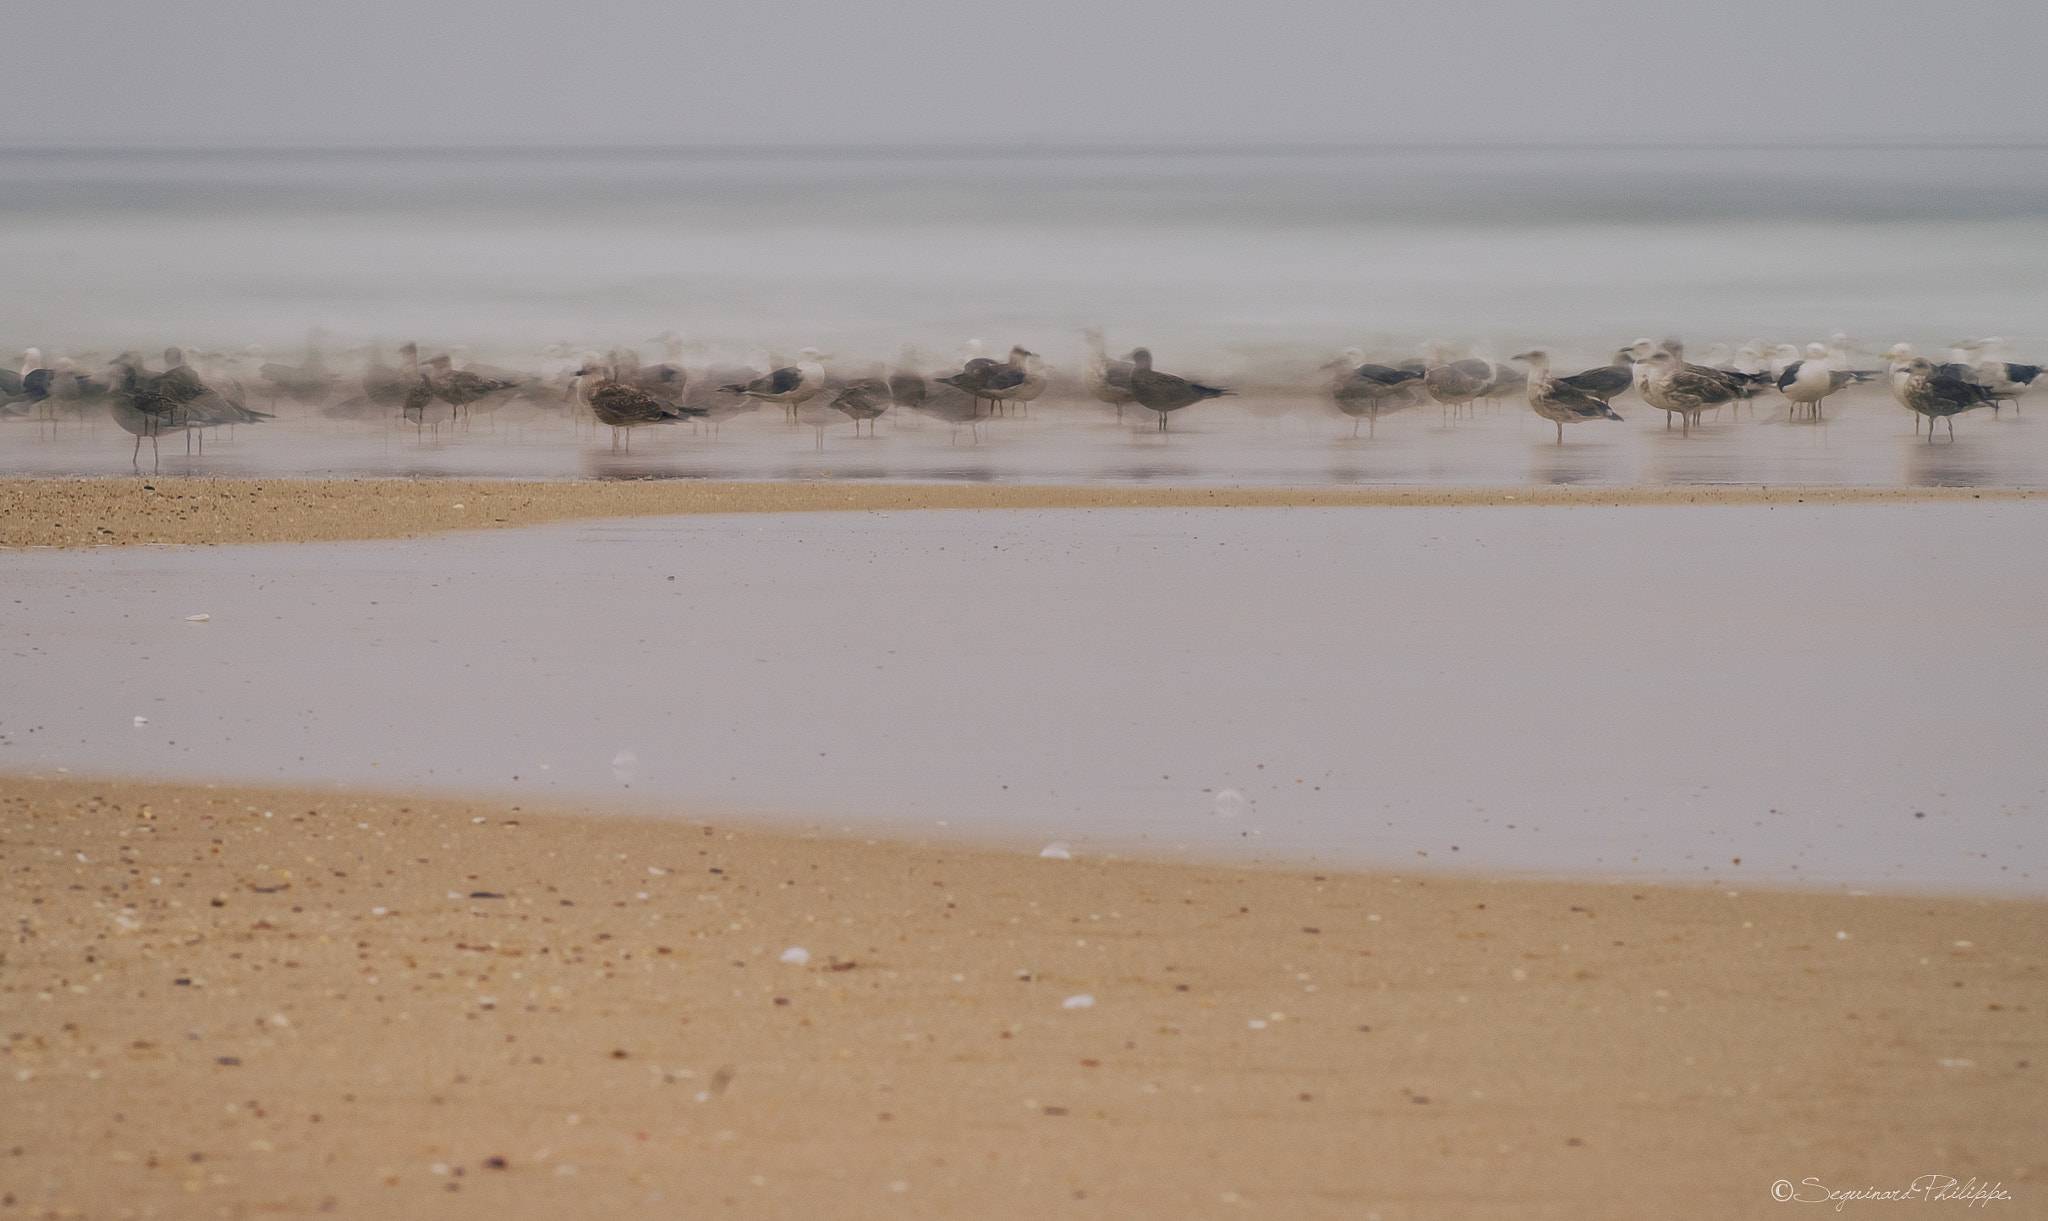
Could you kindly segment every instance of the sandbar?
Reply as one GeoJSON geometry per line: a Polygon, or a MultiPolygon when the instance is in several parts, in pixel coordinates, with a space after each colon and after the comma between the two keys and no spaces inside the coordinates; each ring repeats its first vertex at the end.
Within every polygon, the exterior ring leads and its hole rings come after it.
{"type": "Polygon", "coordinates": [[[2043,494],[2025,489],[1818,487],[1738,485],[1431,487],[1357,486],[1228,488],[833,482],[330,480],[162,478],[0,478],[0,548],[361,540],[404,537],[451,530],[507,528],[568,519],[674,514],[972,509],[1100,509],[1121,508],[1559,505],[1901,504],[1971,500],[2026,500],[2043,494]]]}
{"type": "Polygon", "coordinates": [[[1778,1180],[1800,1193],[1977,1186],[1989,1215],[2037,1214],[2043,1200],[2048,916],[2041,902],[1415,876],[1039,855],[1039,847],[882,841],[730,825],[680,808],[663,817],[364,793],[58,779],[0,779],[0,854],[13,929],[0,979],[5,1203],[25,1216],[583,1216],[1576,1218],[1765,1216],[1778,1180]]]}

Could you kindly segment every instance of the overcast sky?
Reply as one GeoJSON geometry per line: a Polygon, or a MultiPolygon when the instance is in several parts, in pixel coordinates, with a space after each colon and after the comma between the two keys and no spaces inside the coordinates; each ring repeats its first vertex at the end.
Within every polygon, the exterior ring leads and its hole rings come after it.
{"type": "Polygon", "coordinates": [[[358,0],[321,6],[253,0],[18,0],[9,4],[0,144],[607,144],[1615,140],[2048,139],[2048,2],[2011,0],[1906,3],[1895,0],[1709,0],[1689,5],[1593,0],[1404,0],[1403,4],[1308,0],[1218,3],[1213,0],[739,0],[720,4],[671,0],[358,0]]]}

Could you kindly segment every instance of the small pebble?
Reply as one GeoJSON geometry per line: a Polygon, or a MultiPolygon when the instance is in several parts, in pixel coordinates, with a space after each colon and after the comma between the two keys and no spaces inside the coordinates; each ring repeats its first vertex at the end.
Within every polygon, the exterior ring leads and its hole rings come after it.
{"type": "Polygon", "coordinates": [[[210,621],[210,615],[203,613],[191,615],[185,617],[185,621],[190,622],[206,622],[210,621]]]}
{"type": "Polygon", "coordinates": [[[1039,854],[1041,858],[1050,859],[1066,860],[1071,859],[1071,852],[1068,845],[1062,841],[1056,841],[1043,848],[1039,854]]]}
{"type": "Polygon", "coordinates": [[[137,727],[145,726],[148,722],[148,718],[143,716],[135,716],[132,723],[137,727]]]}
{"type": "Polygon", "coordinates": [[[780,961],[786,964],[802,966],[807,964],[810,959],[809,951],[802,947],[790,947],[780,954],[780,961]]]}
{"type": "Polygon", "coordinates": [[[1095,998],[1087,993],[1067,997],[1062,1003],[1063,1009],[1083,1009],[1092,1008],[1095,1003],[1095,998]]]}

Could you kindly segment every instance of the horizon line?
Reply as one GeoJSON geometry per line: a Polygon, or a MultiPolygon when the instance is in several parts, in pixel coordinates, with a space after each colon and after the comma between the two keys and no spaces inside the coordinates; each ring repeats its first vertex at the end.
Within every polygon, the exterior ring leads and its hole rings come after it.
{"type": "Polygon", "coordinates": [[[398,155],[558,155],[761,157],[895,156],[945,158],[961,157],[1187,155],[1233,156],[1439,152],[1593,151],[1842,151],[2031,151],[2048,149],[2048,138],[1952,139],[1931,136],[1918,138],[1758,139],[1655,140],[1646,138],[1604,139],[1305,141],[1211,141],[1171,140],[1065,141],[1019,140],[977,143],[957,140],[828,143],[812,142],[585,143],[569,142],[276,143],[66,142],[0,144],[0,156],[84,154],[398,155]]]}

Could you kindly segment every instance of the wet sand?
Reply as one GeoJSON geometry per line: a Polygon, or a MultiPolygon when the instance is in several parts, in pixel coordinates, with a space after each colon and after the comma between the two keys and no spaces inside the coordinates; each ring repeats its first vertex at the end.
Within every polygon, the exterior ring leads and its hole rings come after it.
{"type": "Polygon", "coordinates": [[[1429,878],[1036,856],[1036,843],[1013,850],[766,834],[726,825],[365,794],[14,779],[0,782],[0,846],[15,933],[0,981],[7,1203],[28,1216],[335,1215],[827,1215],[837,1217],[1292,1216],[1345,1218],[1755,1216],[1770,1210],[1773,1181],[1900,1191],[1924,1174],[2000,1184],[1988,1215],[2036,1213],[2048,1168],[2040,1146],[2048,926],[2041,903],[1429,878]]]}
{"type": "Polygon", "coordinates": [[[522,482],[425,480],[129,479],[0,479],[0,547],[52,547],[362,540],[404,537],[450,530],[514,527],[566,519],[709,513],[978,509],[1552,505],[1904,504],[1977,500],[2027,500],[2042,494],[2026,490],[1966,488],[1820,488],[1747,485],[1611,487],[1517,486],[1494,488],[1299,487],[1198,488],[1171,487],[665,481],[522,482]]]}

